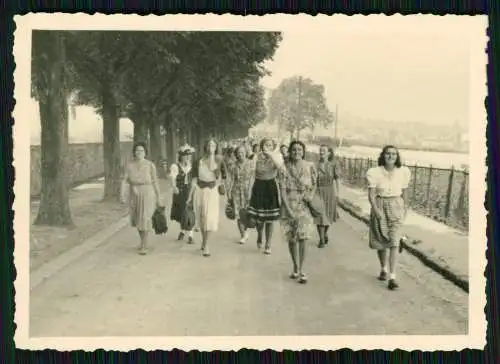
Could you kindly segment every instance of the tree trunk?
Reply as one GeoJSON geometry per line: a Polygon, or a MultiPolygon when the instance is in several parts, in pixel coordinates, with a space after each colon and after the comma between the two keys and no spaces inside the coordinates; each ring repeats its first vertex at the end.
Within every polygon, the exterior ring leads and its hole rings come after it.
{"type": "Polygon", "coordinates": [[[40,98],[41,140],[41,196],[39,208],[34,224],[39,225],[62,226],[73,227],[73,223],[69,205],[69,185],[67,181],[67,163],[65,157],[68,151],[68,109],[67,94],[65,84],[65,50],[62,36],[56,34],[46,43],[47,61],[46,69],[41,71],[47,74],[47,85],[46,94],[40,98]]]}
{"type": "Polygon", "coordinates": [[[149,149],[149,158],[156,166],[158,170],[161,168],[161,158],[162,160],[161,151],[161,142],[160,137],[161,139],[160,124],[152,122],[149,126],[149,134],[150,138],[149,149]]]}
{"type": "Polygon", "coordinates": [[[133,120],[134,124],[134,138],[133,136],[134,143],[140,142],[144,142],[148,145],[149,145],[148,134],[148,128],[146,123],[142,122],[140,118],[137,118],[133,120]]]}
{"type": "Polygon", "coordinates": [[[103,201],[119,201],[120,193],[122,171],[120,147],[119,134],[119,123],[118,110],[115,98],[110,88],[108,83],[102,83],[102,99],[103,137],[104,172],[105,181],[103,201]]]}
{"type": "Polygon", "coordinates": [[[177,161],[176,151],[175,144],[175,128],[172,123],[168,123],[166,127],[167,149],[167,159],[169,166],[170,166],[177,161]]]}

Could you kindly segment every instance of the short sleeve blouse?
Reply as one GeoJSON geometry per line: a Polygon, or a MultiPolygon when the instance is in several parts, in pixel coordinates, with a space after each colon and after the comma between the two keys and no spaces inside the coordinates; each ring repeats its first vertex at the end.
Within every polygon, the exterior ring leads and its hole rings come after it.
{"type": "Polygon", "coordinates": [[[411,177],[411,171],[405,166],[394,169],[392,176],[387,172],[383,166],[379,166],[368,169],[366,176],[368,188],[375,188],[377,196],[386,197],[396,197],[402,195],[402,190],[407,188],[409,185],[411,177]]]}

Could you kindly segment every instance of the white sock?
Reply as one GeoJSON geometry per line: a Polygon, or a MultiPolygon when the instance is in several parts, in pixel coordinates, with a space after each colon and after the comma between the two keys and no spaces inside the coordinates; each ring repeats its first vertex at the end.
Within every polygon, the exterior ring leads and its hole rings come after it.
{"type": "Polygon", "coordinates": [[[387,269],[385,266],[381,268],[381,271],[385,273],[387,273],[387,269]]]}
{"type": "Polygon", "coordinates": [[[389,279],[396,279],[396,274],[394,273],[390,273],[389,275],[389,279]]]}
{"type": "Polygon", "coordinates": [[[188,237],[192,237],[193,235],[193,230],[187,232],[188,236],[188,237]]]}
{"type": "Polygon", "coordinates": [[[243,235],[243,239],[246,240],[248,239],[249,235],[248,231],[245,231],[243,235]]]}

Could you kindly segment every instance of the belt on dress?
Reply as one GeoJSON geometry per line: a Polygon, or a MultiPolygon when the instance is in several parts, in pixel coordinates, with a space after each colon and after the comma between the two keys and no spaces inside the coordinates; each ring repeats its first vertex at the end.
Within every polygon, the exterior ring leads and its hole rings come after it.
{"type": "Polygon", "coordinates": [[[207,188],[212,189],[216,187],[216,181],[203,181],[198,179],[197,182],[197,186],[202,189],[207,188]]]}
{"type": "Polygon", "coordinates": [[[395,196],[382,196],[378,195],[375,197],[383,199],[391,199],[402,198],[402,196],[401,195],[395,196]]]}

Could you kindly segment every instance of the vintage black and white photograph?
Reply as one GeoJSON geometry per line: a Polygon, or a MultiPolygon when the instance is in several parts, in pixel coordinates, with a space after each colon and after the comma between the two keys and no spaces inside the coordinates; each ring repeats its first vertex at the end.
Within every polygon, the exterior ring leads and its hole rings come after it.
{"type": "Polygon", "coordinates": [[[52,347],[57,340],[79,349],[77,338],[93,340],[92,348],[102,348],[106,338],[124,339],[135,349],[150,338],[188,339],[190,349],[212,337],[225,337],[236,347],[272,347],[273,340],[285,339],[288,347],[332,347],[387,347],[441,349],[480,346],[484,342],[485,184],[486,19],[478,17],[399,16],[341,17],[278,16],[246,18],[234,16],[183,16],[183,26],[177,18],[48,14],[17,18],[14,130],[16,181],[16,316],[18,345],[52,347]],[[369,336],[373,346],[358,341],[369,336]],[[253,346],[247,337],[262,341],[253,346]],[[428,346],[417,346],[419,337],[428,346]]]}

